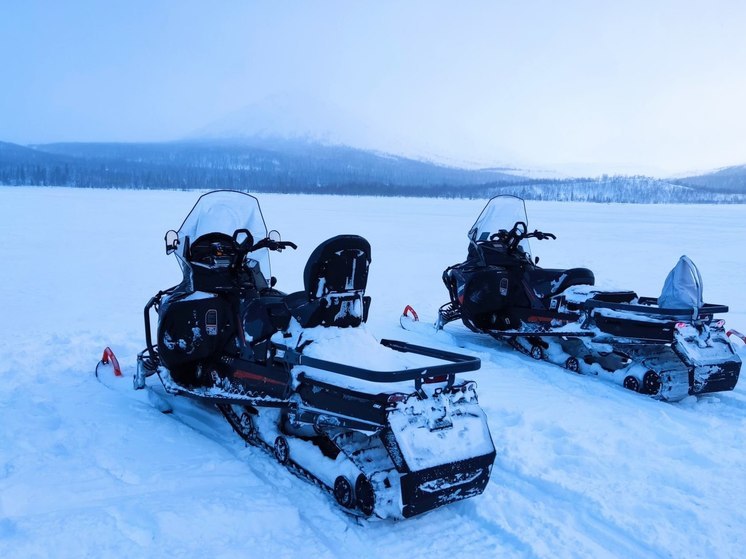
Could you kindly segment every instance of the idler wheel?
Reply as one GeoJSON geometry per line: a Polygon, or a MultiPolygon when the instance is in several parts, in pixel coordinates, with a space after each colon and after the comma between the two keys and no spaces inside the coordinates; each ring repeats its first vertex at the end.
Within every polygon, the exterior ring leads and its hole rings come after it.
{"type": "Polygon", "coordinates": [[[355,497],[353,488],[349,481],[343,476],[338,476],[334,483],[333,493],[336,500],[340,505],[346,508],[352,508],[355,503],[355,497]]]}
{"type": "Polygon", "coordinates": [[[375,494],[373,486],[369,479],[364,474],[360,474],[357,478],[355,485],[355,494],[357,497],[357,506],[364,515],[368,516],[372,515],[375,505],[375,494]]]}
{"type": "Polygon", "coordinates": [[[652,371],[647,371],[643,377],[642,386],[642,390],[641,390],[644,394],[655,395],[659,393],[661,387],[661,383],[660,376],[656,372],[652,371]]]}
{"type": "Polygon", "coordinates": [[[247,411],[243,411],[240,416],[240,424],[241,430],[243,435],[249,437],[253,435],[254,429],[252,419],[250,415],[247,411]]]}
{"type": "Polygon", "coordinates": [[[624,378],[623,384],[624,388],[631,390],[635,392],[639,392],[640,386],[638,379],[631,375],[624,378]]]}
{"type": "Polygon", "coordinates": [[[279,463],[284,465],[288,462],[289,458],[289,446],[287,440],[282,436],[278,436],[275,441],[273,449],[275,457],[279,463]]]}

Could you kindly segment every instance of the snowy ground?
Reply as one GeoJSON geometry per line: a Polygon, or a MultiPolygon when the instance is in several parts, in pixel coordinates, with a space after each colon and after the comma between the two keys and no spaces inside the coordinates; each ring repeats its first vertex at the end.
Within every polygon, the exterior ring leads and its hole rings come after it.
{"type": "MultiPolygon", "coordinates": [[[[196,193],[0,188],[0,557],[408,557],[742,557],[746,555],[746,387],[743,381],[734,392],[665,404],[507,352],[455,325],[430,338],[398,328],[398,316],[407,302],[428,318],[447,297],[439,277],[445,267],[464,258],[467,232],[485,201],[259,196],[267,224],[301,247],[273,257],[273,272],[285,292],[300,289],[306,256],[325,238],[342,232],[365,235],[374,247],[369,292],[373,299],[368,327],[377,335],[433,345],[464,347],[482,357],[483,368],[474,374],[498,453],[491,481],[484,495],[404,522],[355,521],[339,510],[324,493],[288,473],[260,450],[245,446],[211,410],[183,401],[171,418],[129,395],[103,387],[91,374],[104,346],[111,345],[124,366],[131,367],[142,342],[142,308],[152,293],[178,282],[177,263],[163,253],[163,232],[178,226],[196,199],[196,193]]],[[[746,332],[746,271],[741,243],[746,229],[746,206],[643,206],[529,202],[530,227],[556,233],[559,240],[533,244],[545,267],[584,266],[594,270],[600,286],[636,289],[640,294],[657,296],[666,274],[682,253],[692,257],[703,273],[706,301],[731,305],[727,325],[746,332]]]]}

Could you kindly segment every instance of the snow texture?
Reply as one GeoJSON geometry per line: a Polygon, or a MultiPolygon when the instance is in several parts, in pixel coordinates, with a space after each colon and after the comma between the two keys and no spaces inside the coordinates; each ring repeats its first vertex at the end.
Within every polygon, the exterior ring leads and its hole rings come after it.
{"type": "MultiPolygon", "coordinates": [[[[244,445],[214,410],[185,399],[173,399],[174,414],[164,415],[149,403],[146,393],[129,390],[136,354],[143,346],[142,307],[155,292],[181,280],[179,266],[163,253],[163,232],[179,224],[196,200],[195,192],[115,191],[42,188],[0,188],[0,414],[0,558],[236,557],[405,558],[463,557],[730,558],[746,556],[746,390],[742,381],[733,392],[688,398],[674,405],[655,401],[590,376],[579,376],[511,352],[453,323],[437,335],[402,331],[397,320],[405,304],[412,304],[422,318],[433,317],[447,297],[439,277],[446,266],[464,260],[468,232],[485,201],[259,196],[267,224],[301,247],[272,257],[279,288],[289,293],[302,288],[302,271],[309,253],[324,239],[344,232],[364,235],[374,248],[368,290],[373,299],[367,329],[376,336],[468,352],[482,358],[482,370],[467,375],[478,383],[479,402],[487,415],[498,456],[485,494],[406,521],[364,521],[348,516],[316,487],[289,474],[266,453],[244,445]],[[95,380],[92,370],[106,345],[112,346],[126,374],[114,391],[95,380]]],[[[672,263],[684,252],[697,263],[706,282],[705,301],[730,305],[727,327],[746,332],[746,269],[738,241],[744,237],[746,206],[634,206],[527,202],[532,227],[557,234],[558,240],[537,242],[532,248],[546,267],[587,267],[595,271],[599,289],[634,289],[641,295],[657,295],[672,263]]],[[[353,344],[339,359],[368,350],[361,344],[353,344]]]]}

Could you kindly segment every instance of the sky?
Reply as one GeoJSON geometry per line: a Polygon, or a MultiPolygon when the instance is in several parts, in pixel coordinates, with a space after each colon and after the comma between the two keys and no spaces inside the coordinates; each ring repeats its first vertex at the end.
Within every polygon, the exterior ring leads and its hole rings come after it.
{"type": "Polygon", "coordinates": [[[169,0],[85,1],[0,0],[0,141],[28,144],[62,141],[156,141],[228,134],[296,134],[390,152],[473,166],[503,166],[576,171],[678,174],[746,163],[746,3],[741,0],[611,0],[427,2],[423,1],[218,1],[169,0]]]}

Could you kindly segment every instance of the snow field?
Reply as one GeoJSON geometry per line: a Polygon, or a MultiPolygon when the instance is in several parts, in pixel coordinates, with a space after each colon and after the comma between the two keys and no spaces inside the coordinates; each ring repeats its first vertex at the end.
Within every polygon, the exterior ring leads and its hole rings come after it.
{"type": "MultiPolygon", "coordinates": [[[[746,388],[665,405],[590,377],[581,377],[513,353],[454,324],[434,336],[400,330],[397,319],[405,304],[412,304],[426,321],[448,297],[439,277],[445,267],[464,259],[467,231],[486,201],[258,195],[267,224],[300,247],[273,255],[272,270],[282,291],[299,290],[306,258],[322,240],[340,233],[358,233],[371,241],[373,257],[368,292],[373,299],[367,328],[377,336],[472,352],[483,360],[482,370],[473,373],[498,453],[490,483],[484,495],[400,523],[355,520],[342,512],[322,491],[291,475],[261,450],[245,446],[219,415],[190,401],[175,401],[173,417],[162,415],[128,387],[111,390],[97,382],[91,373],[105,346],[110,344],[128,374],[143,343],[142,309],[150,296],[180,280],[179,267],[163,250],[163,233],[178,226],[199,195],[194,192],[0,188],[0,196],[0,426],[0,557],[236,557],[260,556],[295,557],[740,557],[746,555],[746,388]]],[[[746,206],[650,206],[528,202],[529,227],[557,234],[557,241],[533,242],[532,249],[546,267],[590,267],[601,286],[657,296],[666,275],[682,253],[690,256],[702,271],[706,301],[731,306],[726,325],[746,332],[746,273],[738,243],[746,229],[746,206]]]]}

